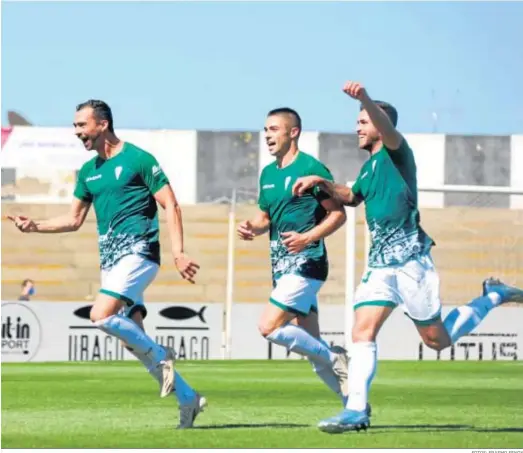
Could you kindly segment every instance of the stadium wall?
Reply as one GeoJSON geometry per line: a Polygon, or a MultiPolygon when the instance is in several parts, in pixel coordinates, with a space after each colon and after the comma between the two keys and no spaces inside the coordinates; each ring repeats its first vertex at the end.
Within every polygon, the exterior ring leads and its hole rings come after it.
{"type": "MultiPolygon", "coordinates": [[[[239,201],[255,201],[260,171],[272,160],[265,146],[263,133],[258,131],[229,132],[217,131],[151,130],[118,130],[118,135],[154,154],[170,178],[181,204],[191,204],[214,201],[224,197],[229,198],[233,188],[242,189],[239,201]]],[[[37,202],[68,202],[72,196],[78,168],[93,155],[87,153],[69,128],[20,127],[4,130],[2,153],[2,199],[37,202]]],[[[418,167],[418,180],[423,184],[456,184],[523,188],[523,135],[503,136],[463,136],[436,134],[405,134],[414,151],[418,167]]],[[[330,169],[337,181],[354,181],[367,156],[365,152],[358,149],[356,135],[305,131],[300,140],[300,148],[323,161],[330,169]]],[[[481,195],[481,200],[475,195],[459,194],[421,193],[420,203],[421,207],[470,206],[471,198],[482,205],[504,208],[523,208],[523,196],[497,195],[481,195]]]]}
{"type": "MultiPolygon", "coordinates": [[[[84,302],[58,302],[22,303],[18,302],[2,302],[2,362],[54,362],[112,360],[133,360],[134,358],[116,339],[93,327],[88,318],[91,305],[84,302]]],[[[395,360],[501,360],[506,361],[523,360],[523,307],[506,307],[492,312],[472,334],[461,338],[455,345],[439,354],[423,345],[413,324],[400,310],[396,310],[390,317],[378,339],[378,352],[380,359],[395,360]]],[[[158,343],[174,347],[177,352],[177,360],[196,360],[221,359],[224,355],[223,333],[224,305],[216,303],[212,304],[155,303],[148,304],[147,331],[158,343]]],[[[259,335],[256,322],[266,304],[235,304],[232,309],[232,336],[231,359],[303,359],[295,354],[288,354],[285,348],[271,345],[259,335]]],[[[321,310],[322,337],[331,344],[344,345],[345,309],[342,305],[324,305],[321,310]]],[[[456,307],[443,306],[443,316],[456,307]]]]}

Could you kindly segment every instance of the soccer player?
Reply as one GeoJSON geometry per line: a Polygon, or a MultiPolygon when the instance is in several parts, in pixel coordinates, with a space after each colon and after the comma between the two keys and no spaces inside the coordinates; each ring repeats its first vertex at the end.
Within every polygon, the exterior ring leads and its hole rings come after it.
{"type": "Polygon", "coordinates": [[[343,225],[346,219],[344,208],[337,202],[318,189],[310,189],[300,197],[293,196],[292,189],[295,180],[306,175],[317,175],[328,180],[333,179],[328,169],[315,158],[299,150],[298,141],[302,129],[301,119],[297,112],[289,108],[281,108],[269,111],[265,126],[265,136],[270,154],[277,159],[265,167],[260,175],[259,210],[253,219],[239,224],[237,230],[240,239],[249,241],[270,230],[270,244],[273,286],[272,294],[259,322],[259,331],[267,340],[307,357],[318,375],[330,389],[338,395],[343,402],[347,395],[346,382],[348,367],[346,351],[339,347],[331,347],[319,336],[317,294],[327,278],[328,270],[327,252],[324,239],[343,225]]]}
{"type": "Polygon", "coordinates": [[[169,182],[157,161],[151,154],[127,142],[122,141],[115,135],[111,109],[104,101],[90,100],[77,106],[74,123],[75,133],[88,151],[95,151],[97,155],[83,165],[79,173],[72,204],[68,214],[47,220],[32,220],[25,216],[9,216],[19,230],[25,233],[60,233],[76,231],[82,226],[92,203],[96,213],[101,271],[101,287],[90,313],[91,321],[101,330],[120,339],[131,353],[141,361],[149,372],[161,385],[161,398],[174,393],[180,405],[180,428],[190,428],[198,414],[206,404],[205,398],[192,389],[174,369],[175,352],[156,343],[143,330],[143,321],[147,312],[143,302],[143,293],[157,275],[160,263],[159,229],[157,203],[165,209],[174,262],[182,277],[193,284],[199,266],[184,253],[181,211],[169,182]]]}
{"type": "Polygon", "coordinates": [[[354,304],[355,318],[352,335],[353,345],[351,349],[348,378],[349,398],[345,409],[339,415],[319,422],[319,428],[326,432],[341,432],[369,427],[369,418],[365,411],[369,389],[376,370],[376,337],[382,326],[395,307],[399,305],[413,321],[424,343],[430,348],[441,351],[472,331],[492,309],[510,300],[523,300],[523,291],[491,278],[483,281],[483,294],[468,304],[454,309],[442,322],[439,292],[439,278],[430,255],[431,247],[435,244],[420,226],[420,215],[417,204],[417,187],[416,166],[413,153],[405,139],[396,129],[398,115],[396,109],[388,103],[372,100],[363,86],[355,82],[347,82],[342,91],[361,103],[357,127],[360,148],[369,152],[369,159],[363,166],[352,189],[317,175],[302,178],[294,183],[293,194],[305,195],[315,188],[322,190],[346,205],[355,207],[365,200],[366,217],[372,241],[366,271],[356,291],[354,304]]]}

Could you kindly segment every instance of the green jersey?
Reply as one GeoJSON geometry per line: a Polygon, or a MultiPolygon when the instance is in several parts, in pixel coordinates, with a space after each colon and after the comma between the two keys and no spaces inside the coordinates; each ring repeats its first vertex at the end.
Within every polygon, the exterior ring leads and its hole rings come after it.
{"type": "Polygon", "coordinates": [[[288,252],[286,247],[282,243],[281,233],[294,231],[299,233],[303,233],[313,228],[323,220],[327,213],[320,203],[329,196],[315,188],[300,197],[292,195],[292,188],[297,179],[305,176],[316,175],[329,180],[333,180],[331,173],[323,164],[313,157],[303,152],[299,152],[293,162],[283,168],[279,168],[276,162],[266,166],[261,173],[258,204],[261,210],[267,212],[270,218],[270,244],[273,284],[284,274],[296,274],[305,277],[325,281],[328,274],[328,263],[326,247],[323,238],[310,244],[302,252],[293,254],[288,252]]]}
{"type": "Polygon", "coordinates": [[[123,256],[135,254],[160,264],[159,228],[157,206],[153,195],[169,182],[155,158],[145,151],[129,143],[124,143],[122,151],[112,158],[105,160],[97,156],[84,164],[79,173],[76,187],[74,193],[75,197],[86,202],[93,203],[96,216],[99,239],[100,266],[104,270],[110,270],[123,256]]]}
{"type": "Polygon", "coordinates": [[[407,142],[404,139],[399,149],[392,151],[384,147],[378,152],[371,156],[363,166],[355,183],[352,188],[353,193],[365,201],[366,218],[372,240],[368,263],[369,267],[385,267],[393,265],[403,264],[412,258],[428,252],[435,243],[423,230],[420,225],[420,214],[418,209],[416,165],[413,153],[407,142]]]}

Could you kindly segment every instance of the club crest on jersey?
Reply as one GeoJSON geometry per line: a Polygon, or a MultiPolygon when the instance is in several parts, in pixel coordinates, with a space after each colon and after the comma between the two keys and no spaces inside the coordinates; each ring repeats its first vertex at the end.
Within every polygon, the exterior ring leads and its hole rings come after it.
{"type": "Polygon", "coordinates": [[[286,189],[287,189],[291,180],[291,176],[287,176],[285,179],[284,187],[286,191],[286,189]]]}
{"type": "Polygon", "coordinates": [[[152,168],[152,175],[155,176],[159,173],[160,173],[161,169],[158,165],[154,165],[152,168]]]}
{"type": "Polygon", "coordinates": [[[115,168],[115,176],[117,180],[118,180],[121,174],[122,170],[122,166],[119,166],[115,168]]]}

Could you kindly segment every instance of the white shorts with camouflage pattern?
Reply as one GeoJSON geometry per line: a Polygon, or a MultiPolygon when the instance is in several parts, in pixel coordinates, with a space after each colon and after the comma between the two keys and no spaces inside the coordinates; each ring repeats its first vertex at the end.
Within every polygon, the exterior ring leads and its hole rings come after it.
{"type": "Polygon", "coordinates": [[[106,271],[102,270],[101,277],[101,287],[100,292],[116,298],[120,300],[125,304],[121,314],[131,317],[139,309],[145,317],[146,311],[144,304],[144,293],[148,286],[152,283],[158,272],[159,268],[158,264],[142,257],[137,255],[127,255],[118,261],[110,270],[106,271]]]}
{"type": "Polygon", "coordinates": [[[439,288],[441,283],[430,254],[426,254],[411,260],[401,265],[379,268],[367,268],[359,285],[356,290],[354,305],[355,309],[364,306],[388,306],[392,307],[401,306],[406,315],[410,317],[416,324],[423,325],[431,323],[440,318],[441,310],[441,305],[439,288]]]}

